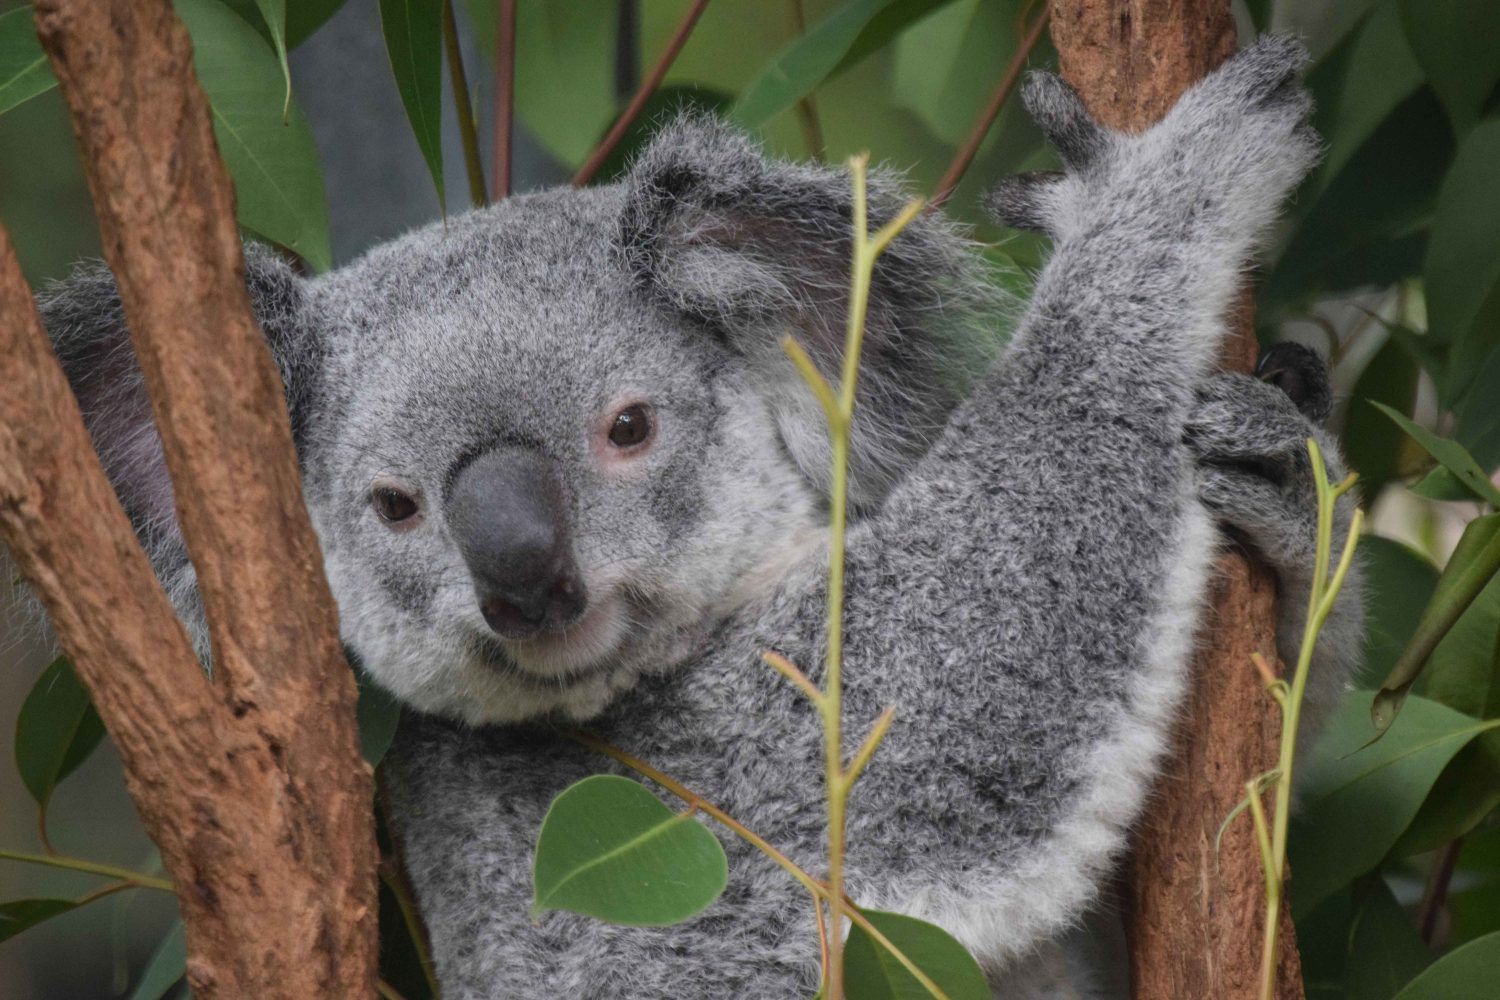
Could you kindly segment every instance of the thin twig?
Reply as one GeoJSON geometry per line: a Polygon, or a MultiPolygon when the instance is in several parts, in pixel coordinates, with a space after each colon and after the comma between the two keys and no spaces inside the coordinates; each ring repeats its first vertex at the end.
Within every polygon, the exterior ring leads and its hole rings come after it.
{"type": "Polygon", "coordinates": [[[512,158],[514,107],[516,10],[516,0],[498,0],[496,35],[496,85],[494,102],[494,153],[491,166],[492,174],[491,192],[496,200],[502,200],[510,195],[512,183],[512,158]]]}
{"type": "Polygon", "coordinates": [[[398,906],[410,940],[417,955],[420,968],[433,996],[439,996],[439,984],[426,939],[426,932],[418,910],[403,875],[389,859],[382,859],[378,866],[379,877],[391,893],[398,906]]]}
{"type": "Polygon", "coordinates": [[[775,669],[796,686],[816,704],[821,703],[823,697],[822,693],[803,671],[781,654],[769,650],[762,653],[762,661],[775,669]]]}
{"type": "Polygon", "coordinates": [[[818,894],[813,893],[812,898],[815,914],[819,944],[820,962],[820,984],[826,983],[829,965],[829,956],[826,924],[824,918],[822,899],[818,894]]]}
{"type": "Polygon", "coordinates": [[[708,0],[696,0],[682,20],[659,60],[642,82],[631,101],[604,139],[572,178],[572,186],[579,187],[588,184],[631,127],[679,54],[708,3],[708,0]]]}
{"type": "Polygon", "coordinates": [[[847,778],[851,785],[856,781],[873,756],[876,750],[888,731],[896,710],[895,706],[890,706],[879,716],[847,770],[847,778]]]}
{"type": "Polygon", "coordinates": [[[929,210],[935,210],[951,196],[977,153],[986,135],[1001,111],[1019,79],[1027,60],[1042,36],[1048,22],[1046,9],[1037,17],[1013,56],[984,111],[980,115],[940,181],[928,206],[929,210]]]}
{"type": "Polygon", "coordinates": [[[174,886],[170,881],[140,872],[62,855],[36,855],[0,849],[0,859],[8,860],[88,873],[110,877],[142,887],[174,892],[174,886]]]}
{"type": "Polygon", "coordinates": [[[1434,945],[1438,921],[1443,909],[1462,845],[1462,838],[1456,838],[1444,846],[1429,876],[1417,913],[1417,927],[1423,943],[1430,947],[1434,945]]]}
{"type": "Polygon", "coordinates": [[[443,38],[467,171],[471,201],[475,207],[483,207],[487,202],[484,173],[471,98],[463,61],[452,0],[443,0],[443,38]]]}
{"type": "MultiPolygon", "coordinates": [[[[813,94],[809,92],[799,99],[796,106],[808,155],[815,160],[823,160],[826,155],[826,146],[819,115],[813,94]]],[[[807,33],[805,12],[803,0],[790,0],[790,9],[793,26],[797,37],[802,37],[807,33]]]]}
{"type": "Polygon", "coordinates": [[[404,1000],[401,994],[389,983],[382,979],[377,979],[376,986],[378,995],[384,1000],[404,1000]]]}

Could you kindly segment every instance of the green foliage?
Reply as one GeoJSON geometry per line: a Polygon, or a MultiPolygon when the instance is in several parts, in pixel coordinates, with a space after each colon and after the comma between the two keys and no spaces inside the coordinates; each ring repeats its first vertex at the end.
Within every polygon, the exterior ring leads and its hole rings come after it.
{"type": "Polygon", "coordinates": [[[181,920],[176,920],[154,951],[139,981],[130,995],[129,1000],[162,1000],[186,974],[186,951],[185,928],[181,920]]]}
{"type": "Polygon", "coordinates": [[[32,11],[28,6],[0,14],[0,114],[54,87],[56,83],[36,36],[32,11]]]}
{"type": "MultiPolygon", "coordinates": [[[[943,930],[929,923],[905,915],[872,910],[861,910],[862,914],[877,931],[914,963],[952,1000],[989,1000],[991,994],[979,965],[963,946],[943,930]]],[[[857,1000],[927,1000],[932,995],[904,966],[893,953],[856,923],[851,928],[846,946],[846,995],[857,1000]]]]}
{"type": "Polygon", "coordinates": [[[1490,1000],[1495,996],[1496,984],[1500,982],[1500,933],[1492,933],[1459,947],[1412,980],[1396,996],[1396,1000],[1490,1000]]]}
{"type": "Polygon", "coordinates": [[[629,926],[662,926],[678,923],[702,911],[720,896],[727,882],[727,859],[717,838],[689,813],[675,813],[637,782],[611,775],[596,775],[576,783],[557,797],[548,811],[538,839],[535,859],[533,917],[558,908],[629,926]]]}
{"type": "Polygon", "coordinates": [[[1302,809],[1292,818],[1291,867],[1296,879],[1292,900],[1295,913],[1307,914],[1333,892],[1379,865],[1410,823],[1440,775],[1456,754],[1483,732],[1500,726],[1500,719],[1482,722],[1419,696],[1410,696],[1402,713],[1383,738],[1371,744],[1366,697],[1357,694],[1344,702],[1329,721],[1327,732],[1302,765],[1302,809]]]}
{"type": "Polygon", "coordinates": [[[66,658],[57,658],[40,676],[23,703],[17,720],[14,744],[15,760],[23,782],[44,815],[50,798],[57,785],[85,761],[104,737],[103,724],[66,658]]]}
{"type": "Polygon", "coordinates": [[[400,704],[389,693],[360,674],[358,678],[358,699],[356,713],[363,757],[372,767],[378,765],[394,741],[401,714],[400,704]]]}
{"type": "Polygon", "coordinates": [[[78,904],[72,900],[42,898],[17,900],[0,904],[0,943],[43,921],[70,911],[76,908],[78,904]]]}
{"type": "Polygon", "coordinates": [[[441,128],[442,86],[442,0],[379,0],[380,18],[395,81],[413,133],[429,169],[440,205],[445,205],[441,128]]]}

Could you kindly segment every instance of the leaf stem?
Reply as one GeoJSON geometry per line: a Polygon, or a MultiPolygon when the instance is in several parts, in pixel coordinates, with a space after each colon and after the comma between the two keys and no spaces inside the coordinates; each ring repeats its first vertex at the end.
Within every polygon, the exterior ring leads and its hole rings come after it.
{"type": "Polygon", "coordinates": [[[684,16],[658,61],[642,82],[626,108],[606,136],[576,173],[571,182],[574,187],[582,187],[590,182],[636,120],[683,48],[707,5],[709,0],[696,0],[684,16]]]}
{"type": "Polygon", "coordinates": [[[1038,15],[1013,56],[984,110],[976,120],[964,142],[937,185],[929,206],[934,211],[950,198],[976,155],[986,135],[999,115],[1019,79],[1027,60],[1042,36],[1048,22],[1048,13],[1045,9],[1038,15]]]}
{"type": "Polygon", "coordinates": [[[427,941],[426,932],[417,907],[404,877],[390,858],[382,858],[377,867],[379,877],[395,899],[410,941],[417,955],[420,968],[433,997],[440,996],[440,989],[427,941]]]}
{"type": "Polygon", "coordinates": [[[494,102],[494,124],[491,192],[496,200],[502,200],[510,195],[512,183],[512,154],[514,123],[516,0],[498,0],[496,28],[496,82],[494,102]]]}
{"type": "Polygon", "coordinates": [[[132,870],[63,855],[37,855],[0,849],[0,859],[88,873],[114,878],[139,887],[156,889],[168,892],[176,892],[170,881],[132,870]]]}
{"type": "Polygon", "coordinates": [[[485,185],[484,169],[479,149],[479,141],[473,113],[473,106],[463,61],[452,0],[443,0],[442,26],[444,47],[450,72],[450,79],[464,154],[471,201],[475,207],[483,207],[488,201],[485,185]]]}

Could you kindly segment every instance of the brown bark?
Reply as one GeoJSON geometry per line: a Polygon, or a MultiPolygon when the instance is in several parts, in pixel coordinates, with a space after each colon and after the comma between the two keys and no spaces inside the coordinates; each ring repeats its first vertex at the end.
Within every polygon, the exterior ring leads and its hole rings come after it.
{"type": "Polygon", "coordinates": [[[214,649],[214,680],[205,678],[95,458],[74,399],[56,362],[7,239],[0,235],[0,412],[0,530],[48,611],[121,754],[132,796],[173,880],[187,928],[189,983],[204,997],[301,997],[371,995],[376,967],[375,853],[370,771],[359,757],[352,678],[338,641],[335,610],[305,508],[279,376],[249,308],[230,183],[214,143],[207,103],[195,79],[189,38],[167,0],[36,0],[38,31],[69,106],[101,227],[172,474],[179,518],[198,575],[214,649]]]}
{"type": "MultiPolygon", "coordinates": [[[[1123,901],[1132,963],[1132,991],[1136,998],[1251,998],[1257,996],[1264,907],[1263,867],[1248,820],[1233,823],[1215,852],[1215,833],[1244,793],[1244,782],[1276,764],[1280,715],[1251,665],[1250,652],[1259,651],[1275,663],[1275,580],[1267,569],[1239,554],[1227,554],[1218,562],[1211,608],[1195,660],[1175,742],[1148,809],[1135,834],[1123,901]]],[[[1051,0],[1051,29],[1063,72],[1099,121],[1118,129],[1138,132],[1162,117],[1185,89],[1235,52],[1236,31],[1228,0],[1051,0]]],[[[1257,357],[1249,289],[1228,326],[1222,361],[1229,370],[1249,370],[1257,357]]],[[[1299,960],[1290,916],[1282,920],[1278,998],[1303,997],[1299,960]]]]}

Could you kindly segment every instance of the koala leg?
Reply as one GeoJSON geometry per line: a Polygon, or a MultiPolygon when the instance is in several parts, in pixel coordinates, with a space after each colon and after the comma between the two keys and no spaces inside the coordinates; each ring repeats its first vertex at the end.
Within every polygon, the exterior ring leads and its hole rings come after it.
{"type": "MultiPolygon", "coordinates": [[[[1199,497],[1220,522],[1255,548],[1276,571],[1280,585],[1279,655],[1289,667],[1296,660],[1307,617],[1317,539],[1316,489],[1306,440],[1314,438],[1322,452],[1330,482],[1338,482],[1347,472],[1336,442],[1320,423],[1328,414],[1330,397],[1326,367],[1310,350],[1281,344],[1264,357],[1257,375],[1223,374],[1209,379],[1200,389],[1183,438],[1197,462],[1199,497]]],[[[1352,678],[1361,658],[1364,629],[1360,569],[1356,559],[1319,639],[1306,694],[1302,736],[1312,735],[1352,678]]],[[[1358,501],[1347,493],[1336,504],[1333,535],[1334,559],[1343,546],[1358,501]]]]}

